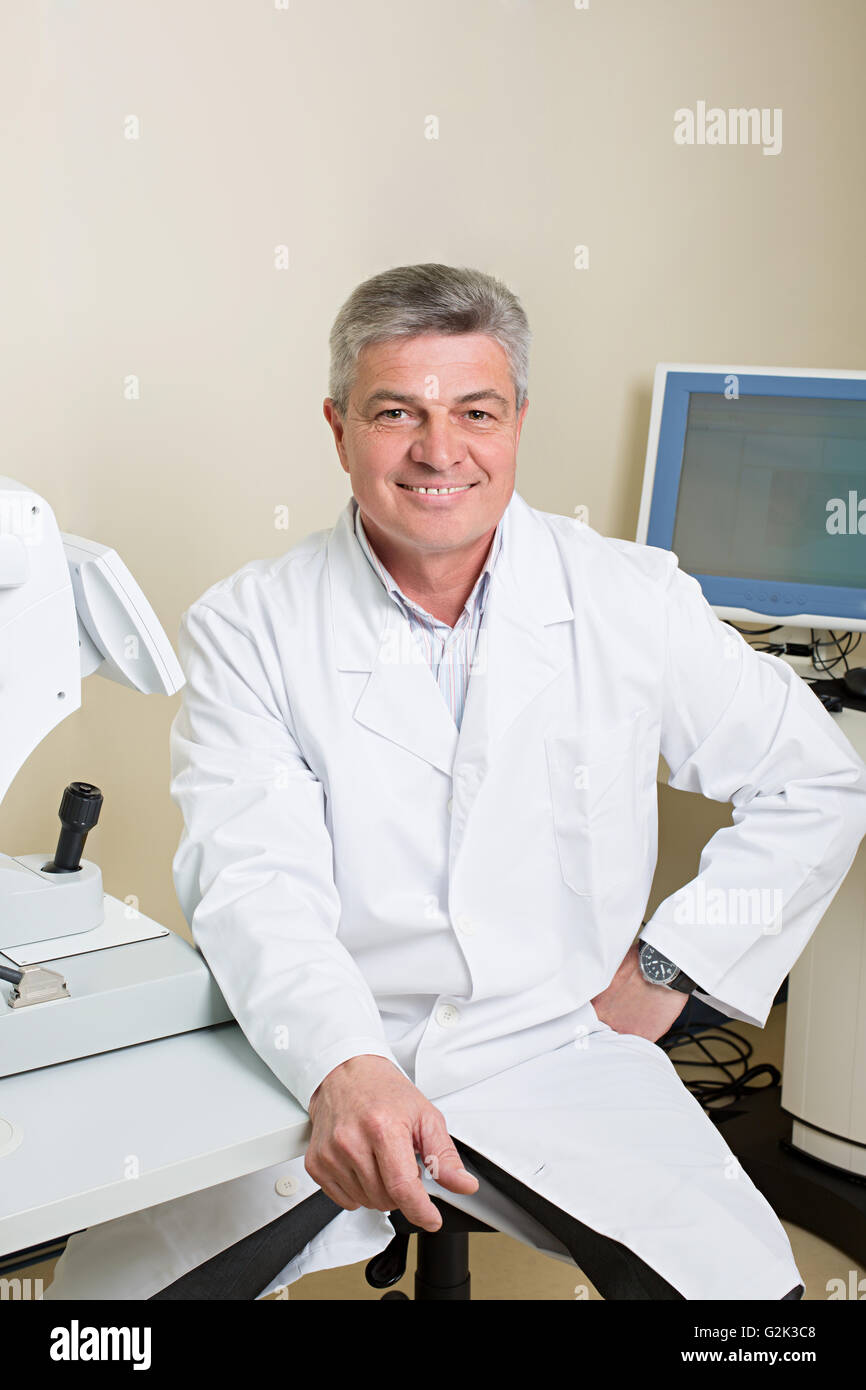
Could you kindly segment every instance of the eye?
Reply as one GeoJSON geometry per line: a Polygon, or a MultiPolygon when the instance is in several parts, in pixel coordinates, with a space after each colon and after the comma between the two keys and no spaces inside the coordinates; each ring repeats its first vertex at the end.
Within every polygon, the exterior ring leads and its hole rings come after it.
{"type": "MultiPolygon", "coordinates": [[[[407,414],[404,408],[400,407],[394,407],[392,408],[386,408],[378,413],[377,418],[389,417],[392,421],[398,416],[407,414]]],[[[489,413],[477,408],[473,408],[466,412],[466,416],[480,417],[484,419],[489,419],[494,418],[489,413]]],[[[479,418],[477,422],[481,422],[479,418]]]]}

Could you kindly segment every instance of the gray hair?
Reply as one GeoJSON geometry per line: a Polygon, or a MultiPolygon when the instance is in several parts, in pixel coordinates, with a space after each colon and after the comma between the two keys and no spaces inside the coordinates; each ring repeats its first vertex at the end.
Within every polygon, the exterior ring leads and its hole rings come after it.
{"type": "Polygon", "coordinates": [[[369,344],[430,333],[447,334],[486,334],[500,343],[509,361],[518,414],[527,397],[531,331],[521,302],[499,279],[475,269],[431,263],[393,267],[359,284],[338,311],[329,337],[330,351],[329,393],[340,415],[345,417],[360,351],[369,344]]]}

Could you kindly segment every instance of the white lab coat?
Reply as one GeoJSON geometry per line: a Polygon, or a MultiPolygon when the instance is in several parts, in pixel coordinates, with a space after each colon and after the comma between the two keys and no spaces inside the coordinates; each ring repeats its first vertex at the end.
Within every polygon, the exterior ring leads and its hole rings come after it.
{"type": "MultiPolygon", "coordinates": [[[[590,1001],[608,985],[640,928],[656,864],[658,753],[671,769],[670,785],[733,804],[733,823],[714,834],[703,852],[689,912],[678,894],[664,900],[641,933],[700,983],[703,997],[729,1016],[763,1026],[775,995],[838,888],[866,831],[866,767],[799,676],[719,622],[673,553],[604,536],[570,518],[536,511],[515,492],[503,517],[503,534],[460,734],[404,620],[356,544],[351,498],[333,530],[316,533],[277,558],[254,561],[208,590],[182,617],[179,654],[188,680],[171,734],[172,790],[186,825],[174,864],[177,892],[193,933],[249,1042],[304,1106],[323,1077],[345,1058],[367,1052],[391,1058],[444,1113],[450,1132],[585,1223],[628,1245],[688,1298],[779,1298],[802,1279],[783,1228],[659,1047],[601,1023],[590,1001]],[[740,890],[760,890],[774,913],[735,924],[740,890]]],[[[145,1297],[316,1190],[300,1158],[73,1236],[51,1297],[145,1297]]],[[[384,1213],[343,1211],[261,1294],[308,1272],[369,1257],[392,1238],[384,1213]]],[[[564,1248],[486,1186],[472,1198],[447,1193],[425,1175],[427,1188],[560,1259],[564,1248]]]]}

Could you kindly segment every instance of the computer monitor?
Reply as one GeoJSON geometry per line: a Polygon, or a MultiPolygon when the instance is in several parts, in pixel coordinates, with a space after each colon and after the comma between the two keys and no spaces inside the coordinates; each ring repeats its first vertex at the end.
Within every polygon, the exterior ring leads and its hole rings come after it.
{"type": "Polygon", "coordinates": [[[790,627],[866,632],[866,372],[756,367],[661,364],[656,369],[645,472],[636,540],[676,552],[681,568],[697,579],[717,616],[739,622],[765,621],[790,627]]]}

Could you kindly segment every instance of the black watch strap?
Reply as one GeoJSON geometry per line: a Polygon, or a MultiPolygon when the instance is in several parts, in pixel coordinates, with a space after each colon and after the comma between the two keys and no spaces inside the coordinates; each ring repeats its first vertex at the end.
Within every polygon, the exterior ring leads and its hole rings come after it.
{"type": "Polygon", "coordinates": [[[681,970],[670,984],[668,988],[687,994],[691,994],[693,990],[700,988],[696,983],[681,970]]]}

